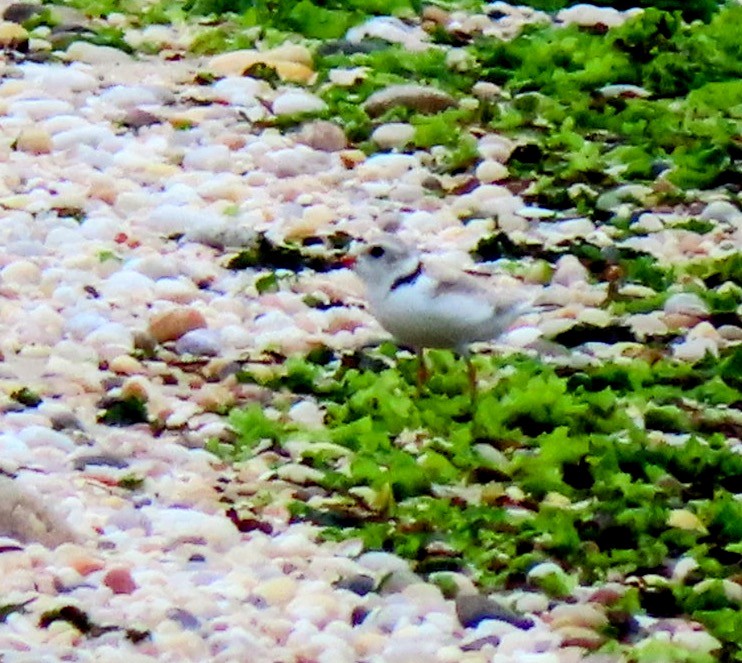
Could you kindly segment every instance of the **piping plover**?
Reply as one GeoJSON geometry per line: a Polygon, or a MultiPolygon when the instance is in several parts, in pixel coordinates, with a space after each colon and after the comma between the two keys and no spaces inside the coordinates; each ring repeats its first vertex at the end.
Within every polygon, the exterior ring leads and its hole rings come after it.
{"type": "Polygon", "coordinates": [[[424,360],[424,348],[441,348],[452,349],[466,359],[472,395],[475,393],[476,377],[470,358],[469,345],[474,342],[494,340],[505,332],[522,315],[533,309],[530,298],[512,288],[505,292],[481,284],[478,279],[462,271],[451,271],[433,264],[428,264],[420,252],[392,236],[387,236],[364,247],[359,253],[346,261],[364,282],[371,312],[381,325],[402,344],[414,348],[420,360],[419,383],[423,383],[427,376],[424,360]]]}

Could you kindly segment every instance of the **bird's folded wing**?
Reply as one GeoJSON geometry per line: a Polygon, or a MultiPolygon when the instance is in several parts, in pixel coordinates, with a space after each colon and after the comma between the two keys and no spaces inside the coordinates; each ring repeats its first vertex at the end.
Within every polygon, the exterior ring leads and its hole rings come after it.
{"type": "Polygon", "coordinates": [[[489,314],[518,315],[518,311],[527,312],[538,294],[533,289],[523,285],[520,281],[507,276],[496,277],[490,274],[481,274],[474,275],[460,271],[455,271],[443,264],[426,265],[426,269],[438,282],[433,296],[442,298],[457,297],[471,299],[484,309],[489,309],[489,314]]]}

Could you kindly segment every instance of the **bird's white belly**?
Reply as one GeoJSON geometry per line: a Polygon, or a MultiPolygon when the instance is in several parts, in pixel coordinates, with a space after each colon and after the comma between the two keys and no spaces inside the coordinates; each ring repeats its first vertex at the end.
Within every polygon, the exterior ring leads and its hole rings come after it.
{"type": "Polygon", "coordinates": [[[493,338],[498,332],[491,308],[480,302],[472,302],[453,295],[436,296],[434,290],[435,284],[425,278],[421,278],[413,284],[401,287],[391,292],[381,301],[372,303],[373,312],[383,327],[404,344],[419,348],[456,348],[462,350],[471,342],[493,338]]]}

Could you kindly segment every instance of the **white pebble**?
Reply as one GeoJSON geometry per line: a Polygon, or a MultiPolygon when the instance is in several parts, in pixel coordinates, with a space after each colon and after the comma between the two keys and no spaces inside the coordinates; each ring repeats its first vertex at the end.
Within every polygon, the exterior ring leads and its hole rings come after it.
{"type": "Polygon", "coordinates": [[[278,96],[273,102],[272,109],[275,115],[287,115],[303,113],[319,112],[325,110],[327,106],[324,101],[315,95],[302,91],[288,91],[278,96]]]}
{"type": "Polygon", "coordinates": [[[495,160],[485,160],[478,165],[475,172],[475,176],[479,181],[487,184],[503,180],[507,178],[509,173],[507,166],[495,160]]]}
{"type": "Polygon", "coordinates": [[[27,118],[34,121],[37,121],[58,115],[64,115],[73,111],[74,107],[69,103],[64,101],[53,99],[22,99],[11,103],[8,109],[7,114],[11,116],[17,116],[27,118]]]}
{"type": "Polygon", "coordinates": [[[371,139],[382,149],[402,148],[411,141],[415,133],[415,128],[411,125],[407,123],[396,122],[384,124],[376,128],[371,135],[371,139]]]}
{"type": "Polygon", "coordinates": [[[224,145],[211,145],[189,150],[186,154],[183,160],[183,165],[185,169],[202,170],[212,172],[224,172],[230,170],[232,158],[229,149],[224,145]]]}
{"type": "Polygon", "coordinates": [[[304,426],[316,429],[321,428],[324,422],[324,412],[316,403],[309,401],[301,401],[293,405],[289,410],[288,415],[291,420],[304,426]]]}
{"type": "Polygon", "coordinates": [[[575,256],[571,255],[563,255],[557,262],[552,278],[552,283],[565,286],[571,286],[580,283],[584,283],[588,281],[589,272],[575,256]]]}
{"type": "Polygon", "coordinates": [[[0,282],[7,286],[12,287],[34,286],[39,284],[41,280],[41,270],[34,262],[27,260],[17,260],[7,265],[0,270],[0,282]]]}
{"type": "Polygon", "coordinates": [[[65,150],[77,147],[83,143],[92,147],[97,147],[101,142],[113,136],[108,128],[100,125],[87,125],[82,127],[61,131],[53,136],[52,141],[55,150],[65,150]]]}
{"type": "Polygon", "coordinates": [[[27,444],[29,448],[42,447],[53,447],[68,452],[73,451],[76,447],[75,443],[68,437],[64,434],[39,425],[32,425],[24,428],[17,434],[20,439],[27,444]]]}
{"type": "Polygon", "coordinates": [[[708,314],[708,308],[704,301],[697,295],[693,293],[677,293],[668,298],[665,303],[663,309],[666,314],[679,314],[695,316],[704,316],[708,314]]]}
{"type": "Polygon", "coordinates": [[[330,154],[311,149],[304,145],[298,145],[292,148],[287,148],[269,151],[257,159],[258,165],[265,170],[279,177],[287,177],[305,174],[314,174],[328,169],[331,162],[330,154]]]}
{"type": "Polygon", "coordinates": [[[247,77],[240,77],[228,76],[215,83],[212,87],[213,92],[220,98],[225,100],[235,105],[248,106],[254,106],[257,102],[256,96],[262,92],[264,88],[263,82],[258,79],[247,77]]]}

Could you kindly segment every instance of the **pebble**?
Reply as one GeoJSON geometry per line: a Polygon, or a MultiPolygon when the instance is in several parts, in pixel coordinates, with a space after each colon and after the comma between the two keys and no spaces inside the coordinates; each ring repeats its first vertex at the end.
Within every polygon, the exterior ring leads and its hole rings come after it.
{"type": "Polygon", "coordinates": [[[579,283],[587,283],[589,276],[589,271],[582,264],[577,257],[568,254],[563,256],[557,261],[552,277],[551,283],[569,287],[579,283]]]}
{"type": "Polygon", "coordinates": [[[228,147],[224,145],[210,145],[191,149],[185,155],[183,161],[183,165],[186,169],[210,171],[213,172],[227,172],[231,170],[232,160],[230,151],[228,147]]]}
{"type": "Polygon", "coordinates": [[[509,174],[508,168],[503,164],[495,160],[484,160],[476,167],[475,175],[479,181],[488,184],[506,179],[509,174]]]}
{"type": "Polygon", "coordinates": [[[531,619],[518,614],[489,597],[478,594],[471,595],[458,595],[455,602],[457,616],[461,625],[467,628],[473,628],[485,620],[497,620],[504,621],[519,628],[528,629],[534,625],[531,619]]]}
{"type": "Polygon", "coordinates": [[[435,113],[457,105],[456,99],[439,89],[428,86],[411,84],[404,85],[393,85],[376,92],[369,96],[363,105],[365,111],[372,117],[377,117],[392,108],[399,106],[422,113],[435,113]]]}
{"type": "Polygon", "coordinates": [[[303,124],[296,136],[297,141],[310,147],[313,149],[328,152],[336,152],[347,148],[347,139],[344,130],[339,126],[333,122],[318,120],[319,121],[310,122],[303,124]]]}
{"type": "Polygon", "coordinates": [[[233,51],[214,56],[208,64],[208,69],[217,75],[226,76],[241,76],[251,67],[257,64],[265,64],[274,68],[282,80],[311,84],[317,76],[311,66],[312,56],[307,48],[296,44],[288,44],[281,47],[263,52],[250,49],[233,51]]]}
{"type": "Polygon", "coordinates": [[[65,55],[68,60],[93,65],[117,66],[127,64],[132,61],[132,57],[123,51],[109,46],[96,45],[85,41],[74,41],[66,50],[65,55]]]}
{"type": "Polygon", "coordinates": [[[705,302],[697,295],[693,293],[676,293],[668,298],[665,302],[663,309],[666,314],[680,314],[690,316],[703,317],[708,315],[709,311],[705,302]]]}
{"type": "Polygon", "coordinates": [[[712,635],[704,631],[688,630],[681,630],[676,632],[672,636],[672,642],[686,649],[707,654],[718,651],[722,648],[722,643],[712,635]]]}
{"type": "Polygon", "coordinates": [[[113,568],[107,572],[103,578],[103,584],[107,587],[111,589],[114,594],[132,594],[138,588],[128,568],[113,568]]]}
{"type": "Polygon", "coordinates": [[[324,110],[328,107],[325,102],[314,94],[302,91],[288,91],[281,94],[273,101],[272,108],[274,114],[278,116],[285,115],[291,115],[303,113],[316,113],[324,110]]]}
{"type": "Polygon", "coordinates": [[[31,18],[43,12],[43,7],[41,4],[20,2],[8,5],[5,9],[2,16],[3,20],[21,24],[24,23],[31,18]]]}
{"type": "Polygon", "coordinates": [[[415,134],[415,128],[408,123],[394,122],[381,125],[374,130],[370,138],[382,149],[389,149],[402,148],[412,141],[415,134]]]}
{"type": "Polygon", "coordinates": [[[207,323],[202,313],[196,309],[188,307],[177,307],[155,314],[150,318],[148,330],[154,339],[159,343],[180,339],[188,332],[206,327],[207,323]]]}
{"type": "Polygon", "coordinates": [[[0,48],[18,50],[22,50],[27,49],[29,36],[27,31],[22,27],[16,23],[8,20],[0,21],[0,48]]]}
{"type": "Polygon", "coordinates": [[[189,331],[178,338],[175,345],[175,351],[179,354],[188,354],[196,356],[215,356],[220,355],[221,345],[218,333],[212,330],[200,328],[189,331]]]}
{"type": "Polygon", "coordinates": [[[718,200],[709,203],[700,214],[699,218],[706,220],[716,221],[729,224],[737,228],[742,228],[742,211],[735,205],[728,201],[718,200]]]}
{"type": "Polygon", "coordinates": [[[274,150],[257,159],[258,164],[265,170],[279,177],[285,178],[316,173],[327,169],[330,164],[329,155],[312,149],[305,145],[297,145],[297,147],[274,150]]]}
{"type": "Polygon", "coordinates": [[[588,4],[577,4],[558,12],[556,16],[557,21],[567,24],[573,24],[585,27],[590,27],[598,25],[609,27],[616,27],[622,25],[627,18],[627,15],[611,7],[599,7],[588,4]]]}
{"type": "Polygon", "coordinates": [[[660,216],[653,213],[642,213],[636,221],[630,226],[633,231],[652,233],[650,232],[658,232],[664,229],[665,225],[660,216]]]}
{"type": "Polygon", "coordinates": [[[17,260],[0,269],[0,283],[7,287],[18,288],[23,288],[27,286],[34,287],[40,285],[42,274],[40,267],[35,262],[28,260],[17,260]]]}
{"type": "Polygon", "coordinates": [[[30,128],[22,130],[15,142],[16,149],[36,155],[45,154],[49,154],[52,150],[52,142],[51,137],[47,132],[40,128],[30,128]]]}
{"type": "Polygon", "coordinates": [[[296,581],[288,576],[282,575],[263,582],[253,588],[252,594],[262,599],[269,605],[284,606],[290,602],[296,594],[298,589],[296,581]]]}

